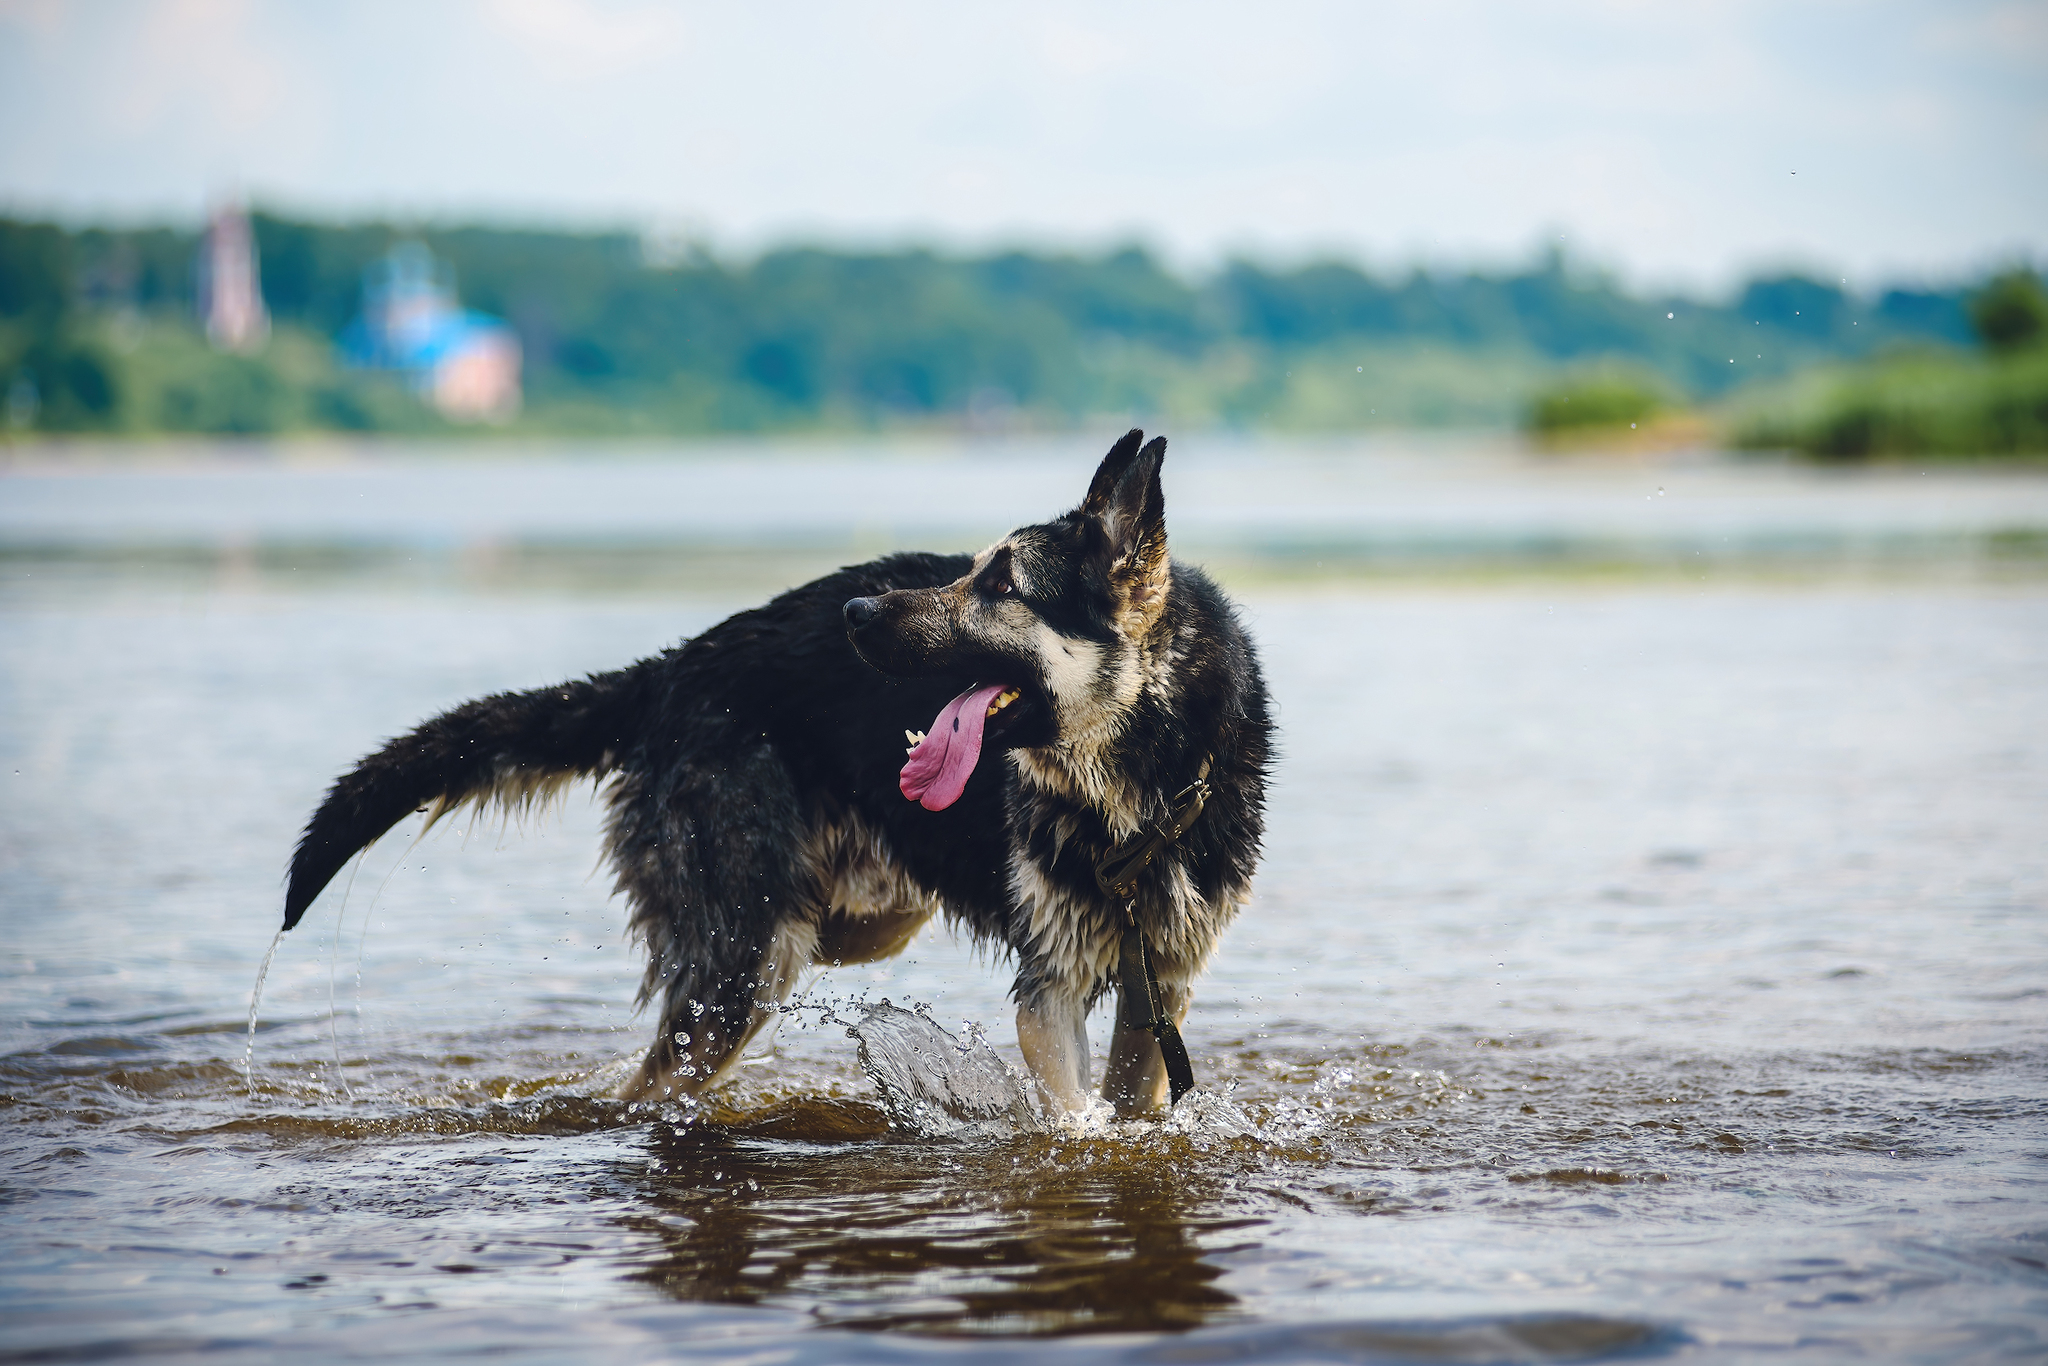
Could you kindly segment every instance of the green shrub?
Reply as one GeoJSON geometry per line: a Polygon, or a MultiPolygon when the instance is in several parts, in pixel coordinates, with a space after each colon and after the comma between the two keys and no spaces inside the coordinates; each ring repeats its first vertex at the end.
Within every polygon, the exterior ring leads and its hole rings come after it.
{"type": "Polygon", "coordinates": [[[1579,378],[1537,395],[1529,407],[1524,427],[1539,434],[1552,434],[1568,430],[1619,426],[1641,422],[1662,410],[1665,405],[1660,394],[1644,382],[1625,375],[1604,374],[1579,378]]]}
{"type": "Polygon", "coordinates": [[[220,355],[191,376],[166,384],[160,399],[159,424],[167,431],[243,435],[276,433],[291,423],[296,396],[290,386],[268,365],[259,359],[220,355]]]}
{"type": "Polygon", "coordinates": [[[2048,348],[1983,360],[1966,357],[1903,357],[1825,376],[1798,392],[1780,394],[1755,408],[1735,425],[1734,444],[1748,448],[1788,448],[1824,459],[1849,460],[1888,456],[2005,456],[2048,453],[2048,348]]]}

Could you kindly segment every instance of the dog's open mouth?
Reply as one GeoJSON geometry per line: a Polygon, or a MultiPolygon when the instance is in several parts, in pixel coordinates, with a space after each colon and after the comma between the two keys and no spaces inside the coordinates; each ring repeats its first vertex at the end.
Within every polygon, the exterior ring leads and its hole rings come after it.
{"type": "Polygon", "coordinates": [[[905,733],[911,744],[910,757],[900,772],[899,787],[905,797],[933,811],[944,810],[959,799],[980,757],[984,741],[1005,732],[1028,707],[1021,689],[1007,684],[976,684],[946,704],[926,734],[905,733]]]}

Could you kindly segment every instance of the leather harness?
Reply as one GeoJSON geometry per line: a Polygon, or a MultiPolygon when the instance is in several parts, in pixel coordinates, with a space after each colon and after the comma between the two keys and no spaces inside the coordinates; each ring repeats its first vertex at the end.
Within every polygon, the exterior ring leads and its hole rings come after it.
{"type": "Polygon", "coordinates": [[[1171,799],[1166,818],[1117,843],[1096,863],[1095,876],[1100,889],[1123,905],[1122,939],[1119,956],[1118,1027],[1151,1032],[1159,1043],[1169,1081],[1171,1102],[1176,1103],[1195,1086],[1189,1056],[1175,1021],[1164,1011],[1154,971],[1135,912],[1135,900],[1142,872],[1183,836],[1201,814],[1212,792],[1207,781],[1213,757],[1204,759],[1195,780],[1171,799]]]}

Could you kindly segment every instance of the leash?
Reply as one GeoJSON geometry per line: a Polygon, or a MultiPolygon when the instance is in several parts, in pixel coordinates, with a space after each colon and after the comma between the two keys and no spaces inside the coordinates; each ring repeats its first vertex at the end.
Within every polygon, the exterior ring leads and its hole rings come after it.
{"type": "Polygon", "coordinates": [[[1098,862],[1094,873],[1100,889],[1123,904],[1123,925],[1119,961],[1119,1027],[1151,1032],[1159,1044],[1169,1081],[1171,1103],[1176,1103],[1195,1086],[1190,1060],[1176,1023],[1163,1009],[1156,977],[1134,910],[1140,875],[1153,861],[1178,841],[1200,816],[1212,792],[1207,781],[1214,756],[1204,759],[1195,780],[1170,800],[1167,819],[1114,845],[1098,862]]]}

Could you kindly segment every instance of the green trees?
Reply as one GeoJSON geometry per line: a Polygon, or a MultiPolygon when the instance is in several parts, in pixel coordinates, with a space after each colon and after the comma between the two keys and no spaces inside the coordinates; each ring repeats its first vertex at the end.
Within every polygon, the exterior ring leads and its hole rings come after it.
{"type": "Polygon", "coordinates": [[[70,235],[54,225],[16,222],[0,219],[0,318],[21,320],[39,328],[52,324],[71,306],[74,276],[70,235]]]}
{"type": "Polygon", "coordinates": [[[2011,270],[1996,276],[1969,299],[1970,321],[1986,346],[1996,353],[2017,353],[2048,343],[2048,294],[2037,275],[2027,270],[2011,270]]]}
{"type": "Polygon", "coordinates": [[[526,401],[517,430],[656,433],[917,424],[1065,426],[1099,416],[1312,430],[1379,424],[1570,425],[1638,420],[1660,396],[1709,401],[1745,385],[1899,345],[1967,346],[1976,324],[2019,349],[2043,326],[2039,282],[1999,278],[1980,292],[1894,290],[1872,300],[1797,274],[1757,280],[1729,302],[1643,297],[1553,251],[1519,272],[1374,272],[1338,259],[1279,266],[1238,259],[1199,279],[1176,273],[1139,246],[1093,253],[1005,251],[976,256],[792,246],[741,262],[686,248],[651,250],[637,235],[475,227],[318,224],[260,212],[250,218],[274,334],[260,355],[233,358],[208,351],[191,321],[196,233],[163,228],[119,232],[0,220],[0,385],[11,423],[45,429],[254,433],[312,429],[437,431],[443,424],[401,387],[340,368],[331,343],[360,308],[364,268],[402,236],[418,238],[453,269],[462,303],[508,320],[522,344],[526,401]]]}
{"type": "Polygon", "coordinates": [[[35,334],[5,368],[5,393],[10,422],[64,432],[102,431],[114,425],[122,393],[114,365],[102,349],[55,328],[35,334]]]}

